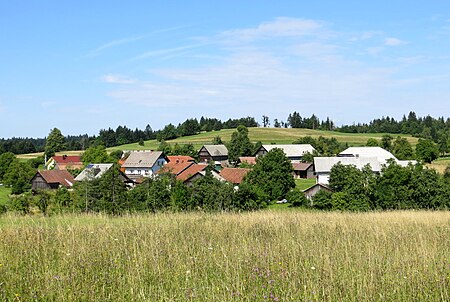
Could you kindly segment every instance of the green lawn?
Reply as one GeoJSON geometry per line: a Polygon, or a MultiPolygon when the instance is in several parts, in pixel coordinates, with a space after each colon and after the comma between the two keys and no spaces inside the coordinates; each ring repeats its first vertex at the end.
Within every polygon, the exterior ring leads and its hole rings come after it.
{"type": "Polygon", "coordinates": [[[304,190],[312,186],[316,183],[316,179],[314,178],[310,178],[312,179],[295,179],[296,187],[297,188],[301,190],[304,190]]]}
{"type": "Polygon", "coordinates": [[[11,192],[11,189],[4,186],[0,186],[0,204],[5,204],[8,200],[9,196],[11,192]]]}

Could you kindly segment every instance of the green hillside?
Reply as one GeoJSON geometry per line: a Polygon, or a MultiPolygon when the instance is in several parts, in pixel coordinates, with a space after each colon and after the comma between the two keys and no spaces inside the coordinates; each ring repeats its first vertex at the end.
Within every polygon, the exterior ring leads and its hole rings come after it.
{"type": "MultiPolygon", "coordinates": [[[[314,130],[310,129],[274,128],[249,128],[249,139],[254,142],[260,141],[265,144],[269,144],[273,143],[280,144],[289,144],[301,137],[310,136],[316,138],[320,136],[328,138],[334,137],[340,142],[349,144],[350,146],[365,145],[369,138],[380,140],[385,133],[366,133],[362,134],[344,133],[333,131],[314,130]]],[[[171,144],[185,144],[192,143],[196,148],[200,148],[202,145],[211,143],[214,137],[220,136],[223,141],[229,141],[235,129],[225,129],[218,131],[206,132],[191,136],[178,138],[167,142],[171,144]]],[[[156,140],[145,141],[144,147],[137,143],[129,144],[108,148],[108,151],[119,150],[145,150],[158,148],[159,144],[156,140]]],[[[400,135],[407,138],[410,143],[414,146],[418,139],[408,135],[400,135]]],[[[392,134],[393,138],[399,135],[396,135],[392,134]]]]}

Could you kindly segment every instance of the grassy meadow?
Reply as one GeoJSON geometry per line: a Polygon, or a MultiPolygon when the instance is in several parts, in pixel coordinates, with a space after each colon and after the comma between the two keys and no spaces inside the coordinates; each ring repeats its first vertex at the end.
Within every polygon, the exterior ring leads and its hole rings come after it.
{"type": "Polygon", "coordinates": [[[347,213],[305,212],[293,209],[280,211],[270,210],[240,214],[215,214],[193,213],[142,215],[114,218],[98,215],[60,215],[49,217],[4,215],[0,217],[0,301],[448,301],[450,297],[450,212],[403,211],[393,212],[347,213]]]}
{"type": "Polygon", "coordinates": [[[6,204],[9,198],[9,196],[11,193],[11,189],[7,187],[3,186],[0,186],[0,205],[5,204],[6,204]]]}
{"type": "MultiPolygon", "coordinates": [[[[322,136],[328,138],[334,137],[340,142],[347,143],[351,146],[361,145],[365,145],[369,138],[373,138],[381,141],[382,136],[387,133],[366,133],[362,134],[344,133],[334,131],[314,130],[310,129],[274,128],[248,128],[249,132],[249,137],[252,142],[262,141],[265,144],[277,143],[275,144],[289,144],[301,137],[308,136],[315,138],[322,136]]],[[[191,143],[198,149],[205,144],[211,144],[214,137],[219,136],[225,141],[230,141],[231,135],[237,129],[224,129],[219,131],[205,132],[192,136],[182,137],[172,140],[166,141],[170,144],[177,143],[181,145],[191,143]]],[[[158,148],[159,144],[156,140],[145,141],[144,147],[137,143],[129,144],[108,148],[109,151],[118,150],[139,150],[154,149],[158,148]]],[[[414,147],[419,140],[409,135],[399,135],[406,138],[414,147]]],[[[394,137],[399,136],[393,134],[394,137]]]]}

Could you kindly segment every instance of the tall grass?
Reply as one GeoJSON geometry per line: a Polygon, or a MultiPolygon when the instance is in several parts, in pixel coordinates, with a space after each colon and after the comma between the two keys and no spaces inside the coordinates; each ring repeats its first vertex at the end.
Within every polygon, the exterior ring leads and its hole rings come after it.
{"type": "Polygon", "coordinates": [[[328,213],[288,211],[264,211],[244,214],[204,214],[200,213],[143,215],[115,218],[85,215],[64,215],[44,218],[7,216],[0,217],[0,301],[327,301],[448,301],[450,280],[450,212],[436,212],[328,213]]]}

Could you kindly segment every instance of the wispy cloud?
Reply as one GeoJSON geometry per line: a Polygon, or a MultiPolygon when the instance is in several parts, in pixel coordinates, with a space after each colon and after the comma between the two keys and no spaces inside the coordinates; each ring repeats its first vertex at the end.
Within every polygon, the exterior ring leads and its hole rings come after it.
{"type": "Polygon", "coordinates": [[[389,46],[397,46],[401,45],[406,44],[406,42],[397,38],[391,37],[385,38],[384,45],[389,46]]]}
{"type": "Polygon", "coordinates": [[[153,31],[149,33],[141,35],[137,35],[119,39],[108,42],[96,48],[90,52],[89,52],[87,56],[94,56],[98,55],[103,51],[110,48],[134,42],[145,39],[154,35],[178,30],[186,27],[182,26],[179,26],[177,27],[172,27],[153,31]]]}
{"type": "Polygon", "coordinates": [[[169,55],[173,57],[177,55],[175,54],[180,54],[187,50],[201,47],[207,45],[207,43],[196,43],[198,44],[194,44],[177,47],[171,48],[161,49],[149,51],[138,55],[130,59],[129,61],[134,61],[143,59],[151,57],[167,56],[169,55]]]}
{"type": "Polygon", "coordinates": [[[101,80],[106,83],[115,84],[132,84],[136,82],[136,81],[130,78],[123,76],[115,74],[106,74],[101,77],[101,80]]]}
{"type": "Polygon", "coordinates": [[[423,57],[405,51],[397,61],[389,56],[393,46],[403,45],[408,42],[387,35],[380,31],[363,31],[359,34],[334,31],[331,25],[321,21],[289,18],[278,18],[272,21],[262,23],[254,27],[228,30],[199,40],[209,44],[207,49],[202,48],[202,43],[149,51],[132,58],[138,60],[153,57],[177,56],[192,50],[192,57],[198,58],[207,57],[207,64],[201,64],[196,67],[162,68],[150,70],[151,76],[110,91],[108,95],[119,100],[141,106],[171,108],[170,112],[177,112],[185,118],[190,114],[194,116],[199,113],[195,108],[202,108],[201,113],[224,117],[251,113],[255,115],[266,112],[276,116],[296,109],[331,116],[343,120],[348,116],[348,108],[360,108],[352,111],[352,119],[359,120],[379,114],[387,114],[382,110],[388,106],[401,112],[404,108],[395,104],[404,99],[394,92],[397,85],[406,91],[405,85],[410,85],[397,80],[399,70],[420,61],[423,57]]]}

